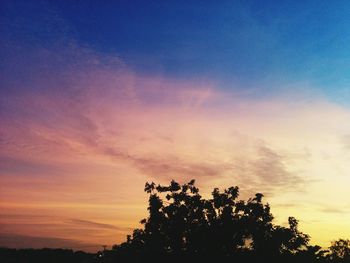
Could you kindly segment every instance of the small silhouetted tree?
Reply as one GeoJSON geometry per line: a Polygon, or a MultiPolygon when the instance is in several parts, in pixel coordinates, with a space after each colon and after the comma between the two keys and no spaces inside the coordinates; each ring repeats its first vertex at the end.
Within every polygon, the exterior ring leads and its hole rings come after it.
{"type": "Polygon", "coordinates": [[[338,239],[340,240],[333,241],[331,246],[330,247],[330,255],[331,259],[337,262],[350,262],[350,240],[342,239],[338,239]]]}

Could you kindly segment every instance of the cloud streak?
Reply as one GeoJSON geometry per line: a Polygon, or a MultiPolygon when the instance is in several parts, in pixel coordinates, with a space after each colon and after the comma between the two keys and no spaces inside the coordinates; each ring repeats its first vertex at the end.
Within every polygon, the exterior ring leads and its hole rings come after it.
{"type": "Polygon", "coordinates": [[[128,228],[123,228],[119,227],[109,224],[95,222],[86,220],[78,219],[71,219],[67,221],[65,221],[69,224],[75,225],[79,227],[85,227],[89,229],[93,228],[98,229],[118,230],[122,230],[123,231],[128,230],[130,231],[132,229],[128,228]]]}

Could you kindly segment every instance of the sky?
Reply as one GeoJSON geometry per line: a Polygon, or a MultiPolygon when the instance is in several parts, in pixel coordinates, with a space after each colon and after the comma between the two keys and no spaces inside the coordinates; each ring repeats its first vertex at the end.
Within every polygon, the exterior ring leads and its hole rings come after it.
{"type": "Polygon", "coordinates": [[[310,235],[312,243],[327,247],[333,239],[350,238],[350,165],[350,3],[346,1],[203,1],[28,1],[12,1],[2,0],[0,7],[0,246],[15,247],[61,247],[93,251],[125,241],[134,228],[140,227],[139,221],[147,215],[147,196],[143,191],[145,181],[168,183],[172,178],[183,184],[194,177],[204,197],[216,186],[221,189],[238,184],[243,200],[261,191],[272,208],[276,223],[285,225],[289,215],[300,220],[300,229],[310,235]]]}

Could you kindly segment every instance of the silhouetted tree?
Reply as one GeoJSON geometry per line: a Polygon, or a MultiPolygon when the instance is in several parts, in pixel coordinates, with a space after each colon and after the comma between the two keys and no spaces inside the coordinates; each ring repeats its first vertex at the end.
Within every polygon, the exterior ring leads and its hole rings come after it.
{"type": "Polygon", "coordinates": [[[228,188],[221,192],[218,188],[214,189],[209,199],[203,199],[193,179],[188,183],[181,185],[173,180],[168,186],[157,185],[153,182],[145,185],[145,192],[149,194],[148,217],[140,221],[145,228],[134,230],[133,234],[127,238],[127,242],[113,248],[121,255],[132,255],[175,258],[182,257],[204,257],[248,259],[273,260],[282,259],[286,261],[298,258],[298,262],[314,262],[324,260],[326,252],[319,247],[309,245],[309,236],[298,230],[298,221],[293,216],[288,219],[288,227],[274,225],[269,204],[263,202],[263,194],[259,193],[246,201],[238,200],[239,194],[239,188],[235,186],[228,188]]]}
{"type": "Polygon", "coordinates": [[[330,247],[330,257],[333,261],[338,262],[350,262],[350,240],[340,239],[339,240],[333,241],[331,246],[330,247]]]}

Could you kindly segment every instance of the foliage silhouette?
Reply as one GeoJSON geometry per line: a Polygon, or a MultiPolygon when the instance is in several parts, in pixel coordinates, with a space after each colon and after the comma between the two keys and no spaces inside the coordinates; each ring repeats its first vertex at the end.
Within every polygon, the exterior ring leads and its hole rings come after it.
{"type": "Polygon", "coordinates": [[[259,193],[246,201],[238,200],[239,190],[237,186],[226,189],[221,192],[217,187],[212,191],[211,198],[206,199],[201,196],[194,180],[182,185],[173,180],[167,186],[157,185],[153,182],[145,185],[144,191],[149,194],[148,217],[141,220],[144,229],[135,229],[132,235],[127,236],[127,242],[114,246],[111,255],[117,256],[121,260],[146,260],[144,259],[175,261],[180,259],[187,261],[198,260],[219,259],[224,260],[233,259],[239,262],[304,262],[349,262],[350,243],[344,239],[334,242],[330,250],[321,250],[321,246],[313,246],[309,245],[310,237],[298,229],[298,220],[293,217],[288,217],[288,227],[275,225],[269,204],[263,202],[263,194],[259,193]]]}
{"type": "Polygon", "coordinates": [[[331,254],[330,255],[331,259],[335,261],[336,262],[350,262],[350,240],[340,239],[339,240],[332,242],[332,244],[330,247],[331,254]]]}

